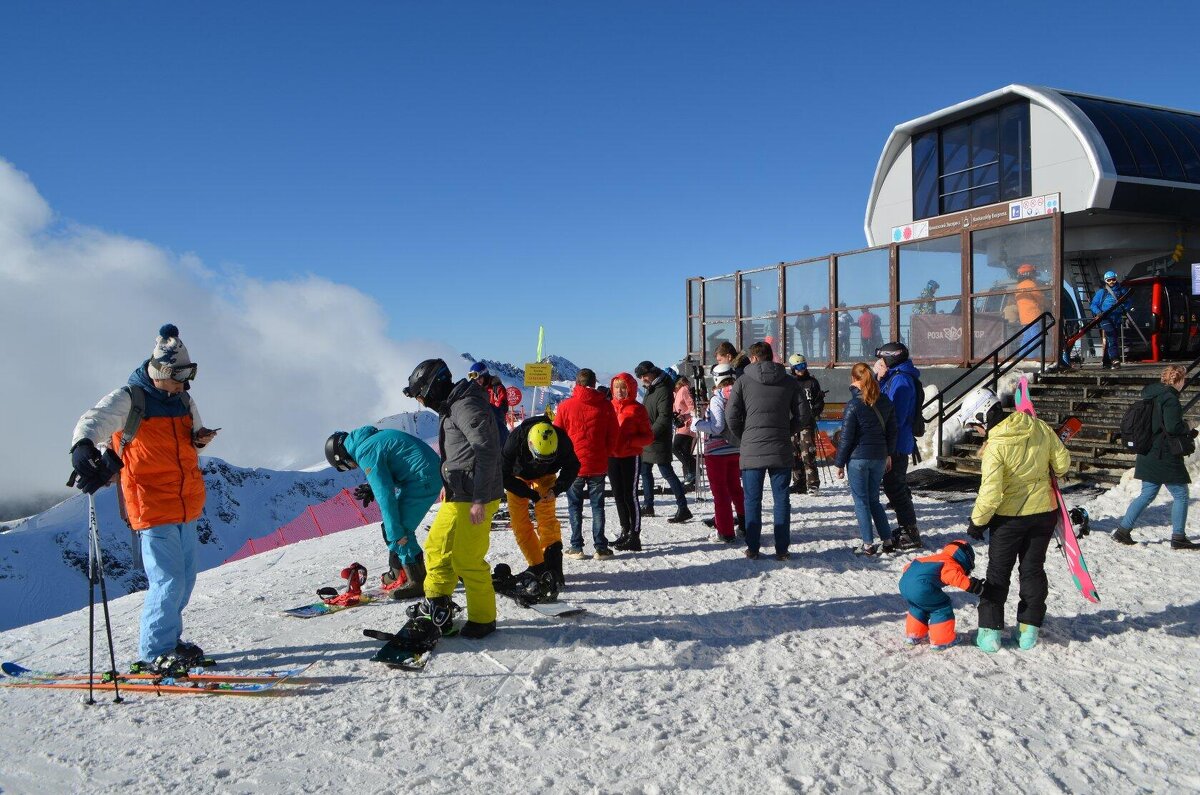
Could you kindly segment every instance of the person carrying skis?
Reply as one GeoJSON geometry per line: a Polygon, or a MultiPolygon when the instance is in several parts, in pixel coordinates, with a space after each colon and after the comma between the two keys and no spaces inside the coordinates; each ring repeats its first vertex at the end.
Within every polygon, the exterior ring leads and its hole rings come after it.
{"type": "Polygon", "coordinates": [[[569,489],[575,481],[579,470],[579,462],[569,436],[556,428],[543,416],[535,416],[527,419],[513,429],[502,451],[502,474],[514,537],[526,560],[533,579],[549,576],[553,584],[563,585],[561,524],[555,513],[555,500],[569,489]],[[529,515],[529,504],[534,503],[536,529],[529,515]]]}
{"type": "Polygon", "coordinates": [[[1150,504],[1165,484],[1173,499],[1171,548],[1175,550],[1197,550],[1200,545],[1188,539],[1185,531],[1188,512],[1190,478],[1185,459],[1195,451],[1196,431],[1189,428],[1183,416],[1180,394],[1187,384],[1187,370],[1180,365],[1170,365],[1162,371],[1159,383],[1146,385],[1142,392],[1142,399],[1153,402],[1151,426],[1154,442],[1148,453],[1137,455],[1134,476],[1142,481],[1141,492],[1129,505],[1112,536],[1115,541],[1127,545],[1135,544],[1131,532],[1143,510],[1150,504]]]}
{"type": "Polygon", "coordinates": [[[809,373],[805,356],[793,353],[789,358],[789,369],[800,389],[802,399],[809,405],[811,420],[792,437],[794,456],[791,493],[817,495],[820,483],[816,462],[817,422],[824,410],[824,394],[817,379],[809,373]]]}
{"type": "Polygon", "coordinates": [[[976,595],[983,594],[984,580],[968,576],[974,568],[975,552],[967,541],[957,540],[948,544],[938,553],[917,558],[905,566],[899,584],[900,592],[908,606],[905,630],[907,642],[912,645],[928,638],[932,648],[939,651],[948,648],[957,642],[955,617],[951,600],[943,591],[944,586],[952,586],[976,595]]]}
{"type": "Polygon", "coordinates": [[[917,446],[913,424],[924,400],[924,394],[919,388],[920,371],[910,361],[908,348],[901,342],[892,342],[879,347],[875,352],[877,359],[872,369],[879,381],[880,389],[892,403],[896,419],[897,433],[895,448],[891,456],[891,467],[883,474],[882,487],[899,526],[893,534],[893,545],[896,550],[918,549],[923,546],[917,524],[911,491],[907,481],[907,472],[911,457],[917,446]]]}
{"type": "Polygon", "coordinates": [[[654,435],[646,409],[637,399],[637,382],[630,373],[620,373],[610,381],[611,402],[618,425],[617,437],[608,464],[608,475],[622,531],[612,546],[621,551],[641,551],[640,538],[641,516],[637,491],[641,452],[654,441],[654,435]]]}
{"type": "Polygon", "coordinates": [[[982,542],[985,531],[990,531],[986,586],[979,603],[977,646],[989,654],[1000,650],[1005,602],[1008,596],[1012,570],[1019,561],[1018,643],[1023,650],[1035,647],[1045,615],[1048,583],[1044,567],[1046,554],[1059,513],[1049,475],[1064,476],[1070,466],[1070,455],[1054,430],[1043,421],[1019,411],[1006,416],[995,394],[981,387],[968,395],[956,417],[964,430],[983,436],[981,485],[968,525],[968,535],[982,542]]]}
{"type": "Polygon", "coordinates": [[[1104,273],[1104,287],[1098,289],[1090,303],[1090,310],[1097,316],[1112,309],[1118,307],[1099,323],[1105,338],[1105,346],[1102,362],[1103,369],[1119,368],[1121,355],[1119,334],[1126,314],[1129,310],[1129,289],[1121,284],[1115,271],[1110,270],[1104,273]]]}
{"type": "Polygon", "coordinates": [[[336,431],[326,440],[325,451],[327,460],[338,472],[361,468],[368,481],[355,489],[354,495],[366,507],[373,501],[378,501],[383,520],[381,528],[389,554],[389,571],[382,575],[383,586],[393,599],[409,599],[423,596],[426,571],[424,556],[416,535],[417,528],[438,498],[441,489],[440,462],[436,452],[425,442],[407,433],[392,429],[381,429],[368,425],[350,432],[336,431]]]}
{"type": "Polygon", "coordinates": [[[452,617],[451,596],[460,578],[466,591],[467,620],[460,634],[465,638],[481,638],[496,630],[496,603],[490,568],[485,558],[490,544],[490,524],[503,492],[500,449],[494,417],[481,389],[469,379],[454,382],[447,364],[441,359],[423,360],[411,373],[404,394],[439,414],[439,445],[444,498],[426,538],[426,600],[411,621],[428,620],[438,632],[449,627],[452,617]]]}
{"type": "Polygon", "coordinates": [[[704,434],[704,463],[712,492],[714,509],[713,526],[717,532],[708,540],[729,544],[736,543],[734,512],[738,525],[745,530],[745,501],[740,472],[740,459],[738,447],[731,441],[732,433],[728,432],[725,419],[725,408],[736,377],[732,363],[718,363],[711,369],[715,387],[704,418],[693,424],[696,430],[704,434]]]}
{"type": "MultiPolygon", "coordinates": [[[[589,498],[591,509],[591,526],[595,557],[600,560],[614,557],[605,535],[605,478],[607,474],[609,458],[616,444],[618,429],[617,418],[609,401],[595,389],[597,376],[589,367],[578,371],[572,395],[560,403],[553,422],[568,437],[578,459],[575,476],[570,480],[560,476],[567,488],[568,514],[571,530],[570,547],[565,554],[572,559],[584,559],[582,528],[584,495],[589,498]]],[[[560,561],[556,575],[559,585],[563,584],[560,561]]],[[[559,552],[561,559],[562,551],[560,543],[559,552]]]]}
{"type": "Polygon", "coordinates": [[[206,656],[200,646],[183,640],[183,612],[189,602],[196,578],[197,522],[205,506],[206,491],[197,453],[215,438],[217,431],[204,428],[195,401],[187,394],[198,370],[173,323],[160,328],[151,356],[134,370],[125,386],[110,393],[78,420],[72,436],[71,457],[77,487],[91,495],[120,476],[118,497],[124,514],[138,541],[149,585],[141,614],[139,657],[133,671],[149,670],[170,672],[195,666],[206,656]],[[123,437],[136,404],[143,404],[142,417],[131,440],[123,437]]]}

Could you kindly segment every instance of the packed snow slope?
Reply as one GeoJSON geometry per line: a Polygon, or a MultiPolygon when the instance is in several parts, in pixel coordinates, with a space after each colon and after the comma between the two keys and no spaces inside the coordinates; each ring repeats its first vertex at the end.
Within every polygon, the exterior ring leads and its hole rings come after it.
{"type": "MultiPolygon", "coordinates": [[[[375,526],[307,542],[201,573],[186,619],[185,637],[201,644],[229,671],[313,664],[310,683],[273,698],[129,695],[124,705],[81,706],[79,693],[0,689],[3,715],[18,731],[0,732],[0,788],[9,793],[158,791],[167,792],[823,792],[1179,792],[1200,790],[1197,736],[1200,605],[1193,583],[1197,557],[1168,546],[1168,506],[1149,508],[1135,548],[1120,547],[1100,531],[1082,541],[1103,600],[1095,606],[1079,597],[1057,552],[1048,560],[1051,592],[1043,643],[1030,653],[1007,648],[990,657],[970,645],[976,626],[973,597],[955,592],[962,645],[940,653],[902,643],[903,609],[896,582],[910,555],[861,560],[849,551],[856,533],[848,492],[841,485],[793,501],[794,559],[746,561],[740,550],[709,543],[703,524],[646,520],[643,553],[567,562],[568,597],[589,610],[579,619],[552,620],[500,598],[498,631],[482,641],[446,638],[423,674],[394,671],[367,660],[379,644],[360,635],[363,628],[395,629],[404,621],[400,604],[376,603],[305,622],[280,616],[278,610],[311,601],[316,587],[338,584],[338,569],[357,559],[377,578],[386,557],[375,526]]],[[[87,670],[86,609],[0,634],[0,657],[40,669],[87,670]]],[[[962,535],[972,494],[917,498],[920,521],[932,546],[962,535]]],[[[142,595],[134,594],[112,602],[119,663],[133,660],[142,595]]],[[[520,563],[510,531],[492,532],[491,562],[520,563]]],[[[608,527],[617,527],[610,500],[608,527]]],[[[70,586],[82,598],[83,580],[70,586]]]]}

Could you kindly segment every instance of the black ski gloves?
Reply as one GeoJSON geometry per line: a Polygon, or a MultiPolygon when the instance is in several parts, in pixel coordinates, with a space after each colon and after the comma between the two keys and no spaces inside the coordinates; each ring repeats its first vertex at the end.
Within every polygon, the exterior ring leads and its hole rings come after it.
{"type": "Polygon", "coordinates": [[[970,521],[969,520],[967,530],[967,535],[977,541],[983,541],[986,528],[985,526],[979,526],[970,521]]]}
{"type": "Polygon", "coordinates": [[[976,595],[982,595],[984,592],[986,582],[982,579],[973,577],[970,580],[970,587],[967,589],[969,593],[976,595]]]}
{"type": "Polygon", "coordinates": [[[72,463],[76,478],[75,485],[85,493],[92,494],[104,487],[123,466],[121,461],[109,448],[102,456],[90,439],[82,439],[71,449],[72,463]]]}
{"type": "Polygon", "coordinates": [[[367,482],[357,486],[353,493],[354,498],[362,502],[364,508],[368,507],[375,499],[371,486],[367,482]]]}

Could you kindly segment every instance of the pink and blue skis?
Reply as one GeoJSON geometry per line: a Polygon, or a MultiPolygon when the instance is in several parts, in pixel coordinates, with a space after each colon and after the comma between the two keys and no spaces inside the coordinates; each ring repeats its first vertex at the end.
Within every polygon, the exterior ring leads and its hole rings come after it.
{"type": "MultiPolygon", "coordinates": [[[[1052,472],[1049,478],[1059,511],[1059,521],[1055,528],[1055,535],[1067,561],[1067,566],[1075,584],[1085,599],[1094,603],[1099,603],[1099,596],[1084,559],[1074,532],[1068,509],[1055,477],[1052,472]]],[[[1016,410],[1033,417],[1037,416],[1028,392],[1028,378],[1022,377],[1015,392],[1014,399],[1016,410]]],[[[1067,420],[1057,433],[1064,443],[1077,433],[1081,426],[1079,419],[1072,417],[1067,420]]]]}

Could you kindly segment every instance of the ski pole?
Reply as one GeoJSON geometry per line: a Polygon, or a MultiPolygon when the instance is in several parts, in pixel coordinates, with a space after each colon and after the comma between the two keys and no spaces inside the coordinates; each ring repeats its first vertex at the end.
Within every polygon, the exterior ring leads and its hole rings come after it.
{"type": "MultiPolygon", "coordinates": [[[[110,660],[110,668],[114,691],[114,703],[123,703],[120,694],[112,632],[111,620],[107,598],[106,585],[103,570],[103,562],[99,538],[98,523],[95,510],[94,495],[89,495],[89,520],[96,575],[99,582],[110,660]]],[[[94,595],[92,601],[94,613],[94,595]]],[[[89,698],[91,688],[89,684],[89,698]]],[[[92,652],[90,643],[89,652],[92,652]]],[[[93,665],[89,660],[90,667],[93,665]]]]}
{"type": "Polygon", "coordinates": [[[89,513],[88,558],[89,606],[89,648],[88,652],[89,670],[89,679],[88,696],[85,703],[89,705],[95,705],[93,691],[95,666],[94,665],[94,640],[95,576],[95,558],[94,535],[92,531],[94,512],[94,495],[88,494],[89,513]]]}

